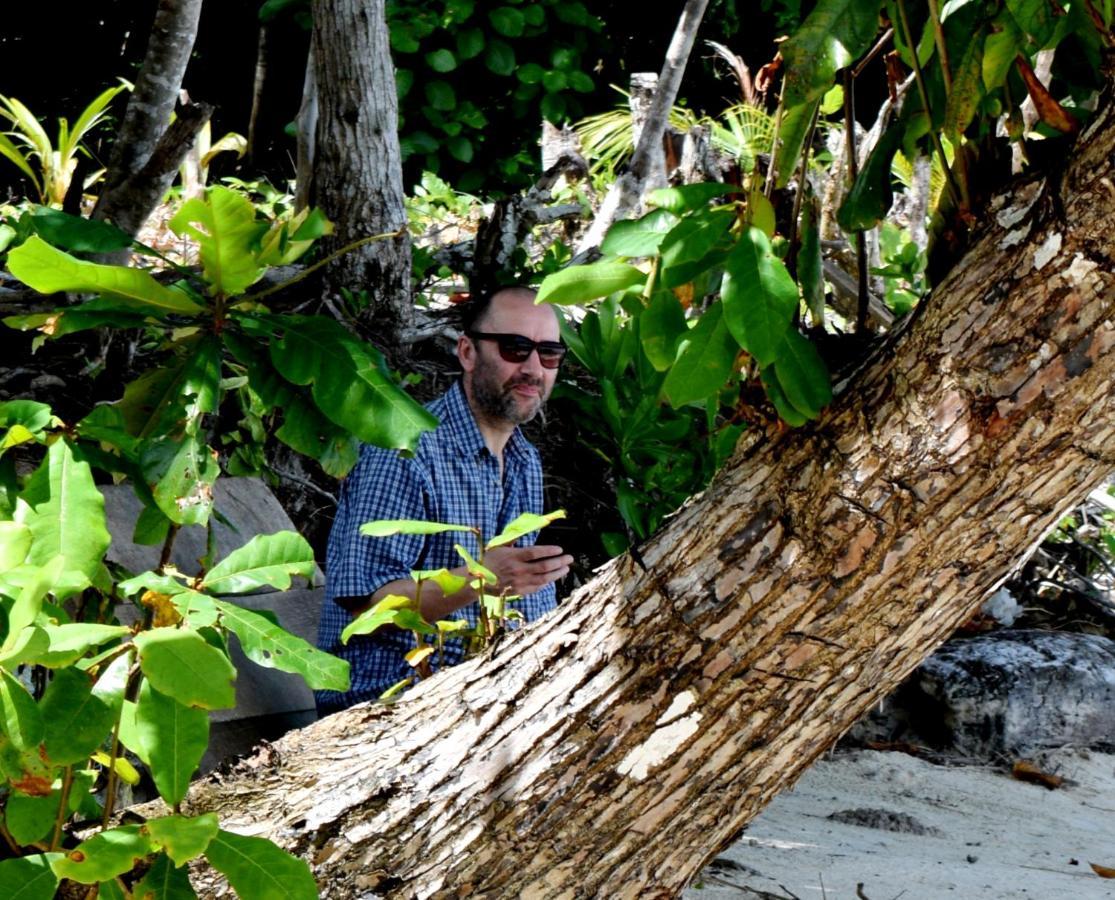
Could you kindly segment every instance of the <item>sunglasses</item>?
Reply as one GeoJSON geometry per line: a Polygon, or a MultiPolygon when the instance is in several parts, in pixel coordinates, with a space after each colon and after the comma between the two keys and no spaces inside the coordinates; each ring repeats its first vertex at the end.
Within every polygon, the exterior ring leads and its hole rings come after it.
{"type": "Polygon", "coordinates": [[[512,363],[524,363],[534,350],[538,350],[539,362],[543,368],[556,369],[560,365],[567,350],[566,346],[558,341],[540,341],[536,342],[521,335],[509,333],[491,333],[470,331],[466,334],[474,340],[486,340],[496,342],[500,356],[505,361],[512,363]]]}

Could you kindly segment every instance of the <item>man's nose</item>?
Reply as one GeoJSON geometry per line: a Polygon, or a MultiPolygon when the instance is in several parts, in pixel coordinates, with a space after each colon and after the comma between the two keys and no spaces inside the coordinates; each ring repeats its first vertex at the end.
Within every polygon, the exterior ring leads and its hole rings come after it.
{"type": "Polygon", "coordinates": [[[543,372],[538,348],[533,348],[528,356],[520,366],[521,370],[529,374],[540,377],[543,372]]]}

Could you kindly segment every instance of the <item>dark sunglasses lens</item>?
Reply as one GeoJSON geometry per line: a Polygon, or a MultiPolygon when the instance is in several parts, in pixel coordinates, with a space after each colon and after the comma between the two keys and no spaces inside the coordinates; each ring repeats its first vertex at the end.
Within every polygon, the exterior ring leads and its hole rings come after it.
{"type": "Polygon", "coordinates": [[[565,354],[566,348],[560,345],[555,346],[545,345],[539,345],[539,359],[542,366],[546,368],[556,368],[560,365],[565,354]]]}
{"type": "Polygon", "coordinates": [[[512,336],[498,339],[498,346],[501,357],[507,362],[520,363],[526,360],[534,348],[534,343],[526,339],[512,336]]]}

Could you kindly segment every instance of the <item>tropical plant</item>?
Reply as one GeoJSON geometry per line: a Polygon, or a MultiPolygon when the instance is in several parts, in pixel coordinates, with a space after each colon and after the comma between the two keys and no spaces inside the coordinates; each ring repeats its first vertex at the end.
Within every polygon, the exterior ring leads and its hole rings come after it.
{"type": "MultiPolygon", "coordinates": [[[[42,204],[61,207],[78,163],[77,154],[85,151],[80,142],[106,117],[111,101],[121,92],[132,87],[123,81],[119,86],[107,89],[97,96],[82,112],[71,129],[67,119],[60,117],[57,138],[53,144],[44,127],[25,105],[17,99],[0,95],[0,116],[9,121],[12,129],[0,134],[0,155],[12,162],[31,182],[42,204]]],[[[103,168],[86,179],[85,187],[92,185],[104,173],[103,168]]]]}

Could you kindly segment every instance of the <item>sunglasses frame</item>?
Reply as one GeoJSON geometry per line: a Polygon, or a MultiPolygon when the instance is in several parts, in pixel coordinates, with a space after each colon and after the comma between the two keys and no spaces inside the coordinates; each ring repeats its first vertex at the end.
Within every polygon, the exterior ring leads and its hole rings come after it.
{"type": "Polygon", "coordinates": [[[488,340],[496,343],[500,356],[504,361],[515,364],[520,364],[526,361],[532,352],[538,351],[539,361],[544,369],[556,369],[560,367],[568,348],[561,341],[534,341],[522,335],[511,333],[493,333],[474,331],[468,331],[465,335],[474,340],[488,340]],[[520,352],[526,350],[521,359],[510,358],[507,354],[520,352]],[[553,360],[553,354],[557,354],[556,359],[552,364],[547,363],[547,358],[553,360]],[[518,350],[512,348],[511,344],[517,344],[518,350]],[[543,351],[550,355],[546,356],[543,351]]]}

